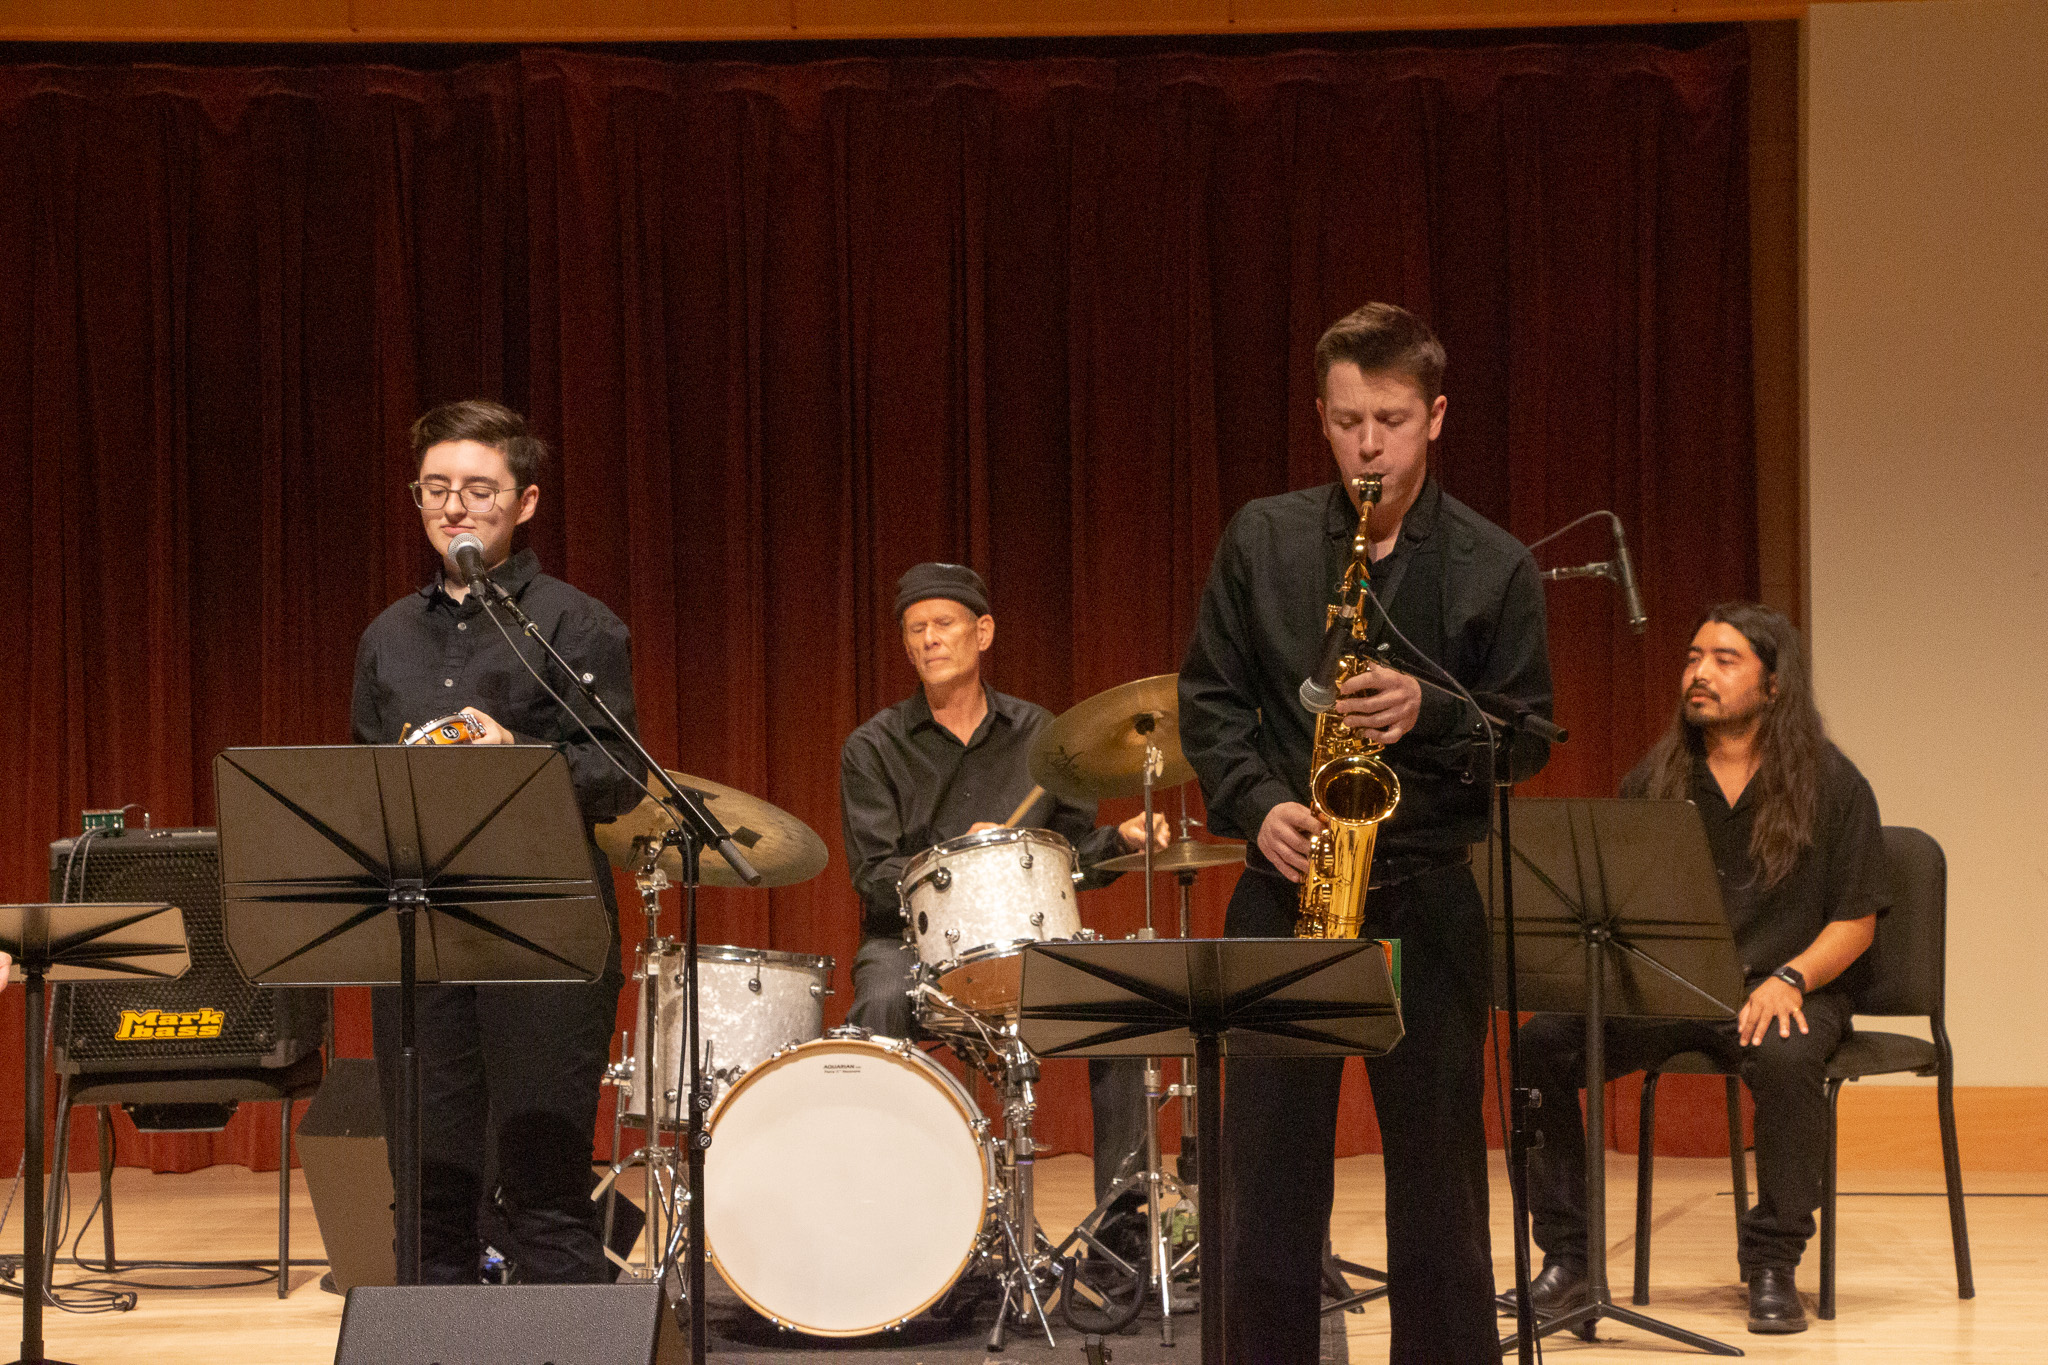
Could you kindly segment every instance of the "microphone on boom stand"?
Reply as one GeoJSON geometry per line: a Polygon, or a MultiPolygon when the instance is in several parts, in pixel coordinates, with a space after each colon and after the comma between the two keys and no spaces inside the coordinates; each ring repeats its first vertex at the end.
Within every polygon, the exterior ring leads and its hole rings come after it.
{"type": "Polygon", "coordinates": [[[1591,577],[1605,578],[1616,583],[1623,595],[1626,619],[1631,630],[1639,635],[1646,631],[1648,619],[1620,519],[1613,512],[1604,510],[1581,517],[1529,546],[1533,550],[1589,519],[1603,516],[1610,523],[1615,549],[1613,560],[1540,570],[1541,577],[1548,581],[1591,577]]]}

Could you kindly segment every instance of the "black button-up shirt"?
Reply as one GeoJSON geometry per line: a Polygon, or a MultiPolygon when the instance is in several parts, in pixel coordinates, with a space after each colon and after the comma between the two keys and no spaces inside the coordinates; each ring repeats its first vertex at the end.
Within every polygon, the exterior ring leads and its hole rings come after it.
{"type": "MultiPolygon", "coordinates": [[[[1246,850],[1251,866],[1272,870],[1254,840],[1269,810],[1286,801],[1306,802],[1316,718],[1298,701],[1299,684],[1315,669],[1330,604],[1359,519],[1341,484],[1333,484],[1252,501],[1234,516],[1217,549],[1179,681],[1181,746],[1200,777],[1214,832],[1254,841],[1246,850]]],[[[1550,716],[1551,686],[1540,578],[1530,553],[1510,535],[1447,494],[1431,477],[1403,520],[1395,548],[1371,567],[1374,591],[1409,642],[1475,693],[1495,693],[1550,716]]],[[[1417,725],[1383,753],[1402,784],[1401,803],[1376,836],[1379,856],[1450,854],[1485,837],[1488,803],[1485,756],[1475,715],[1457,698],[1425,685],[1417,725]]],[[[1431,676],[1390,632],[1382,612],[1369,608],[1366,647],[1374,658],[1421,677],[1431,676]]],[[[1532,744],[1526,773],[1540,766],[1548,748],[1532,744]]]]}
{"type": "MultiPolygon", "coordinates": [[[[1853,763],[1832,744],[1827,745],[1820,764],[1812,840],[1783,879],[1766,889],[1750,852],[1758,783],[1752,779],[1731,807],[1703,758],[1695,762],[1689,797],[1700,812],[1747,985],[1751,988],[1808,948],[1827,924],[1884,912],[1890,905],[1889,878],[1877,801],[1870,785],[1853,763]]],[[[1646,795],[1650,775],[1647,759],[1623,780],[1620,794],[1628,798],[1646,795]]],[[[1866,959],[1860,958],[1826,988],[1854,994],[1862,983],[1866,959]]]]}
{"type": "MultiPolygon", "coordinates": [[[[645,794],[613,761],[638,778],[645,768],[632,749],[587,702],[540,648],[499,612],[506,634],[493,625],[474,590],[459,603],[444,593],[438,576],[382,612],[364,633],[358,651],[352,702],[352,734],[358,744],[395,744],[412,728],[472,705],[490,716],[522,743],[553,745],[565,755],[586,828],[632,810],[645,794]],[[588,725],[596,743],[548,694],[520,661],[523,656],[588,725]]],[[[492,573],[571,667],[594,674],[596,689],[624,725],[635,725],[628,630],[603,603],[540,571],[536,555],[525,549],[492,573]]],[[[597,877],[605,904],[615,901],[610,876],[597,877]]]]}
{"type": "MultiPolygon", "coordinates": [[[[902,932],[897,885],[909,861],[935,844],[963,835],[976,823],[1005,821],[1034,785],[1028,767],[1031,745],[1052,714],[1037,705],[984,687],[988,711],[966,744],[935,719],[922,689],[871,718],[855,730],[842,748],[841,783],[844,844],[855,888],[863,901],[864,934],[896,937],[902,932]]],[[[1023,815],[1020,826],[1053,830],[1074,845],[1083,866],[1124,851],[1116,827],[1095,828],[1095,805],[1070,802],[1047,794],[1023,815]]],[[[1116,874],[1091,873],[1081,884],[1085,889],[1108,884],[1116,874]]]]}

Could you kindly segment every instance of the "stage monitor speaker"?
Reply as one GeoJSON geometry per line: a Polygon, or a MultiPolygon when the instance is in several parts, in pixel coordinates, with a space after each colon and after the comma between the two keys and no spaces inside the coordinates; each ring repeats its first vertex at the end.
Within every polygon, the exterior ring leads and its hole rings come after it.
{"type": "Polygon", "coordinates": [[[57,1071],[68,1074],[177,1070],[192,1071],[288,1067],[321,1045],[327,1017],[328,991],[317,988],[271,989],[250,984],[229,954],[222,925],[218,841],[213,829],[159,829],[91,833],[50,844],[50,898],[54,901],[164,901],[182,910],[190,951],[190,968],[182,978],[166,982],[111,981],[74,984],[60,988],[54,1029],[57,1071]]]}
{"type": "MultiPolygon", "coordinates": [[[[298,1126],[295,1141],[337,1292],[395,1284],[391,1180],[376,1063],[372,1059],[338,1058],[330,1064],[321,1086],[298,1126]]],[[[610,1247],[620,1261],[629,1257],[646,1222],[642,1211],[627,1196],[617,1194],[610,1247]]],[[[488,1206],[479,1211],[488,1242],[516,1263],[519,1252],[488,1206]]],[[[614,1279],[620,1270],[616,1261],[609,1265],[614,1279]]]]}
{"type": "Polygon", "coordinates": [[[585,1285],[364,1287],[348,1293],[334,1365],[571,1365],[667,1365],[687,1359],[689,1346],[665,1302],[660,1284],[636,1283],[620,1285],[585,1285]]]}
{"type": "Polygon", "coordinates": [[[297,1131],[297,1149],[337,1292],[346,1293],[360,1286],[395,1285],[392,1203],[393,1195],[376,1062],[361,1058],[334,1058],[297,1131]]]}

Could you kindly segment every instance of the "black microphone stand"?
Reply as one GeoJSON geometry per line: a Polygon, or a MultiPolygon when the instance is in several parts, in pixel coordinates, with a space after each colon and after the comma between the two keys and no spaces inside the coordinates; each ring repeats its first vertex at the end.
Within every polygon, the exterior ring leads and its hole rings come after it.
{"type": "Polygon", "coordinates": [[[1508,714],[1499,717],[1481,706],[1480,713],[1490,727],[1493,744],[1493,792],[1501,870],[1499,904],[1504,931],[1505,1009],[1507,1016],[1509,1086],[1506,1151],[1511,1198],[1515,1272],[1514,1295],[1517,1355],[1520,1365],[1531,1365],[1534,1357],[1535,1323],[1529,1292],[1531,1276],[1530,1229],[1527,1187],[1529,1138],[1528,1111],[1542,1101],[1522,1084],[1519,1051],[1519,1009],[1516,968],[1512,876],[1508,875],[1507,860],[1512,857],[1511,825],[1512,793],[1516,778],[1514,741],[1521,733],[1558,744],[1567,741],[1569,732],[1510,699],[1488,696],[1485,704],[1508,714]]]}
{"type": "MultiPolygon", "coordinates": [[[[486,609],[493,600],[504,607],[524,634],[534,639],[598,714],[631,746],[650,774],[666,790],[672,828],[661,837],[664,844],[677,848],[682,866],[683,912],[684,1037],[690,1040],[687,1062],[687,1118],[686,1133],[689,1203],[689,1230],[685,1255],[691,1365],[703,1365],[707,1351],[705,1239],[703,1225],[704,1152],[711,1141],[704,1122],[712,1102],[701,1066],[697,965],[698,935],[697,899],[702,851],[712,847],[748,886],[759,885],[761,877],[696,792],[679,784],[651,755],[631,728],[624,725],[596,690],[596,675],[572,669],[510,595],[485,572],[468,577],[469,586],[483,593],[486,609]]],[[[650,1074],[645,1081],[650,1129],[657,1125],[660,1092],[658,1080],[650,1074]]],[[[652,1025],[645,1025],[651,1074],[655,1039],[652,1025]]],[[[662,1282],[666,1258],[656,1262],[655,1283],[662,1282]]]]}

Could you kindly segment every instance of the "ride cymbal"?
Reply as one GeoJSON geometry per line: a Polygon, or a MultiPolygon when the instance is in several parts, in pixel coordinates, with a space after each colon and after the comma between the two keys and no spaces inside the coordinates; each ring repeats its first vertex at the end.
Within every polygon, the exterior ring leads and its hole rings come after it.
{"type": "Polygon", "coordinates": [[[1130,682],[1093,695],[1062,713],[1040,733],[1032,749],[1029,766],[1033,780],[1048,791],[1072,801],[1092,801],[1142,794],[1148,742],[1160,752],[1163,767],[1153,778],[1154,790],[1181,784],[1195,775],[1181,751],[1177,717],[1177,674],[1166,674],[1130,682]]]}
{"type": "MultiPolygon", "coordinates": [[[[673,771],[669,775],[682,787],[695,791],[706,807],[726,828],[761,877],[760,888],[787,886],[807,881],[825,869],[829,855],[824,841],[801,820],[766,801],[729,786],[673,771]]],[[[615,865],[632,871],[637,865],[635,839],[656,836],[671,826],[669,816],[651,797],[626,814],[595,828],[596,842],[615,865]]],[[[700,886],[741,887],[745,885],[716,849],[705,849],[700,861],[700,886]]],[[[672,847],[663,851],[658,864],[673,880],[682,876],[680,851],[672,847]]]]}

